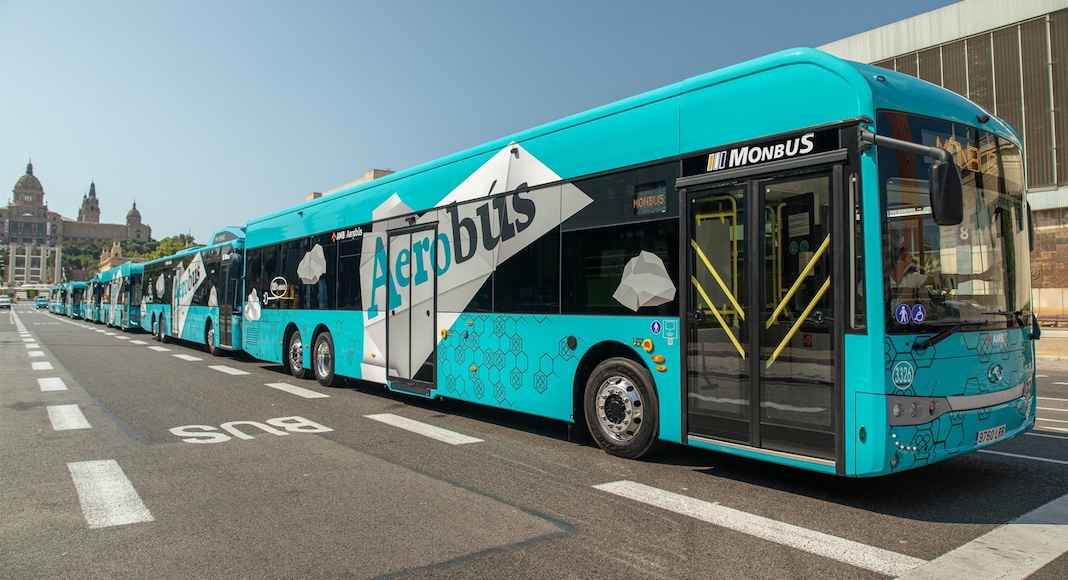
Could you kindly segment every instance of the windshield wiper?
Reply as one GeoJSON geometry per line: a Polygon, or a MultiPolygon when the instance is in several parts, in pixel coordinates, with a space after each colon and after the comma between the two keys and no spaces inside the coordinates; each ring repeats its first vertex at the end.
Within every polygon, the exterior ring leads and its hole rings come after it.
{"type": "Polygon", "coordinates": [[[963,321],[947,327],[936,335],[925,340],[914,343],[912,350],[924,350],[940,342],[957,332],[966,327],[971,328],[977,328],[982,326],[986,323],[980,322],[967,322],[963,321]]]}

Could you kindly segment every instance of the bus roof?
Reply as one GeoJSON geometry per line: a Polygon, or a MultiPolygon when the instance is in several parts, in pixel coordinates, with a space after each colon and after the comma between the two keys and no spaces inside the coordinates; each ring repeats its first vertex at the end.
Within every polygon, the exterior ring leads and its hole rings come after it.
{"type": "MultiPolygon", "coordinates": [[[[861,117],[873,117],[877,109],[888,108],[942,117],[977,126],[981,108],[954,93],[918,79],[879,68],[846,61],[814,49],[802,48],[783,51],[714,71],[571,116],[285,209],[247,222],[247,246],[256,247],[281,240],[340,230],[379,219],[419,212],[444,203],[465,181],[507,147],[517,156],[526,152],[542,167],[540,183],[523,183],[534,186],[701,151],[728,144],[861,117]]],[[[992,117],[985,129],[1007,136],[1016,134],[992,117]]],[[[482,194],[504,193],[519,184],[492,182],[497,188],[482,194]]]]}

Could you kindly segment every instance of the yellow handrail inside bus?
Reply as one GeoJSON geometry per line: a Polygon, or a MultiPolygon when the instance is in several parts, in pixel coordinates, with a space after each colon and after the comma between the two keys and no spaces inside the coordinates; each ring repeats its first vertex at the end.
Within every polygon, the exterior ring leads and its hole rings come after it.
{"type": "Polygon", "coordinates": [[[788,343],[796,333],[802,323],[808,316],[830,287],[830,278],[828,277],[823,284],[811,302],[801,315],[796,320],[787,334],[768,360],[765,368],[769,368],[777,358],[788,343]]]}
{"type": "MultiPolygon", "coordinates": [[[[744,320],[745,318],[744,312],[735,297],[733,293],[726,285],[716,270],[712,265],[695,240],[691,240],[691,245],[699,258],[714,278],[733,306],[740,317],[744,320]]],[[[711,308],[713,303],[699,286],[697,287],[711,308]]],[[[693,279],[696,284],[696,277],[693,279]]]]}
{"type": "Polygon", "coordinates": [[[723,328],[743,359],[746,355],[744,350],[725,320],[718,310],[712,307],[712,303],[706,292],[698,281],[695,276],[691,276],[691,281],[694,286],[709,305],[712,312],[723,328]]]}
{"type": "Polygon", "coordinates": [[[799,288],[802,282],[811,272],[818,261],[829,246],[830,236],[828,235],[824,241],[811,258],[806,266],[792,286],[783,297],[777,307],[769,318],[766,324],[766,328],[770,328],[774,324],[786,305],[799,288]]]}

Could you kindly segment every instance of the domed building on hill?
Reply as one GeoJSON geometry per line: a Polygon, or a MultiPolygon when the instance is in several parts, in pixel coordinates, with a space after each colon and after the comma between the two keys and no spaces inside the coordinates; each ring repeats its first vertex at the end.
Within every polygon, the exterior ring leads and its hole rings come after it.
{"type": "Polygon", "coordinates": [[[1,283],[10,286],[25,284],[52,284],[63,276],[57,274],[58,268],[49,268],[59,260],[51,259],[59,255],[59,247],[65,241],[85,240],[107,242],[124,239],[151,239],[151,227],[143,223],[135,202],[126,216],[126,224],[100,223],[100,204],[96,193],[95,182],[90,184],[89,194],[84,195],[77,219],[73,220],[49,210],[44,198],[45,193],[40,180],[34,175],[32,161],[14,186],[12,198],[6,207],[0,206],[0,222],[3,226],[2,241],[6,256],[6,262],[1,283]]]}

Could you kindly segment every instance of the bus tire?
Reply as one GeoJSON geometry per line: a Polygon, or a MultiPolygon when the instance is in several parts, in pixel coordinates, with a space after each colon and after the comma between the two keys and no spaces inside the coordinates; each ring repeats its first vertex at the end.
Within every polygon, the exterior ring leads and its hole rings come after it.
{"type": "Polygon", "coordinates": [[[303,342],[299,330],[294,330],[289,336],[286,342],[285,359],[286,370],[293,376],[298,379],[310,378],[310,370],[304,367],[303,360],[303,342]]]}
{"type": "Polygon", "coordinates": [[[170,337],[166,333],[164,326],[164,321],[165,319],[161,316],[158,322],[159,337],[159,341],[165,344],[170,342],[170,337]]]}
{"type": "Polygon", "coordinates": [[[205,345],[207,352],[216,357],[221,355],[221,351],[215,344],[215,333],[213,325],[210,319],[206,322],[205,333],[205,345]]]}
{"type": "Polygon", "coordinates": [[[658,400],[649,371],[631,359],[616,357],[604,361],[595,368],[587,381],[584,394],[584,412],[589,430],[599,446],[610,454],[626,458],[635,459],[654,453],[661,445],[658,436],[658,400]]]}
{"type": "Polygon", "coordinates": [[[334,345],[330,332],[322,332],[316,338],[312,354],[312,365],[315,377],[319,384],[325,387],[332,387],[337,385],[341,382],[335,373],[335,365],[336,359],[334,345]]]}
{"type": "Polygon", "coordinates": [[[160,339],[158,328],[159,322],[154,315],[151,320],[151,332],[152,336],[155,341],[159,341],[160,339]]]}

